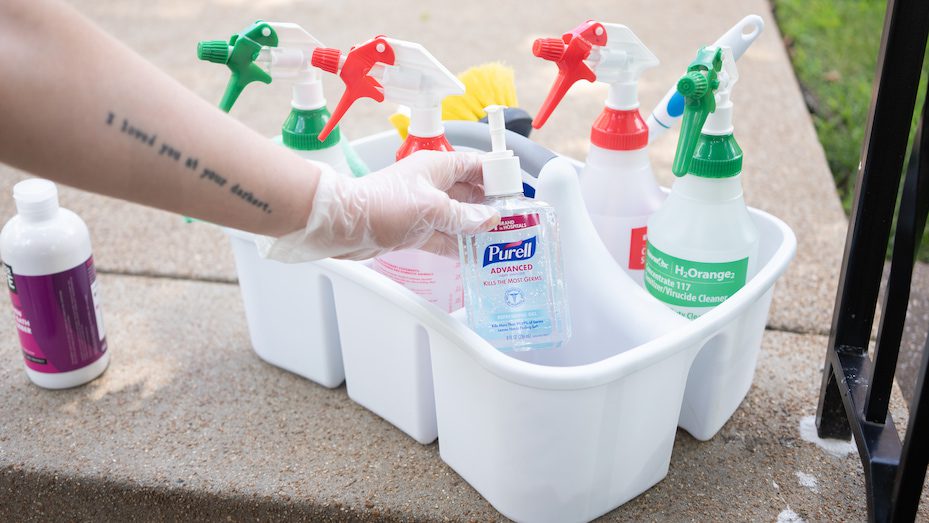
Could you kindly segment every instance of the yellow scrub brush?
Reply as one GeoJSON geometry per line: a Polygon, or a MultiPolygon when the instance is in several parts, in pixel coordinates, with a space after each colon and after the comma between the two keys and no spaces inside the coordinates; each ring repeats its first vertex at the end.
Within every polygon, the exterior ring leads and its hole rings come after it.
{"type": "MultiPolygon", "coordinates": [[[[483,108],[492,105],[502,105],[507,107],[505,114],[506,128],[527,137],[531,129],[531,116],[526,112],[516,107],[518,105],[515,86],[515,77],[513,69],[496,61],[470,68],[457,76],[465,86],[465,94],[446,97],[442,104],[442,120],[487,121],[487,115],[483,108]]],[[[405,139],[408,133],[409,115],[401,111],[390,116],[389,120],[394,125],[401,137],[405,139]]]]}

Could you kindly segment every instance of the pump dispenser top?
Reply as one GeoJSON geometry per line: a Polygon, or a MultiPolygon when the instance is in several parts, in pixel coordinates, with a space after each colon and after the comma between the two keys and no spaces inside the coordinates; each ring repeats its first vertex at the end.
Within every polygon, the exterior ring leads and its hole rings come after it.
{"type": "Polygon", "coordinates": [[[686,99],[682,127],[672,170],[677,177],[689,174],[710,178],[720,178],[733,176],[741,172],[742,152],[733,136],[731,92],[739,77],[732,51],[729,47],[717,48],[710,47],[701,49],[683,77],[678,81],[677,90],[686,99]]]}
{"type": "Polygon", "coordinates": [[[352,104],[360,98],[369,98],[379,102],[387,101],[407,106],[410,110],[409,135],[397,154],[398,160],[418,149],[447,150],[453,149],[445,138],[441,118],[441,103],[448,95],[465,94],[464,85],[430,53],[421,44],[380,36],[357,45],[344,55],[338,49],[320,48],[313,52],[312,64],[325,71],[339,75],[345,84],[345,91],[326,126],[320,134],[320,139],[324,139],[341,119],[352,104]]]}
{"type": "MultiPolygon", "coordinates": [[[[608,84],[610,88],[605,107],[617,111],[631,111],[639,108],[637,82],[642,72],[659,64],[658,59],[636,36],[628,27],[618,24],[610,24],[589,20],[558,38],[544,38],[536,40],[533,46],[533,54],[538,57],[555,62],[560,71],[532,126],[540,129],[571,86],[579,80],[596,81],[608,84]]],[[[647,131],[642,121],[641,132],[631,133],[635,135],[645,133],[644,137],[647,143],[647,131]]]]}
{"type": "Polygon", "coordinates": [[[487,197],[522,193],[522,174],[519,158],[513,154],[512,150],[506,150],[504,106],[494,105],[486,108],[492,147],[491,152],[485,153],[482,158],[484,192],[487,197]]]}

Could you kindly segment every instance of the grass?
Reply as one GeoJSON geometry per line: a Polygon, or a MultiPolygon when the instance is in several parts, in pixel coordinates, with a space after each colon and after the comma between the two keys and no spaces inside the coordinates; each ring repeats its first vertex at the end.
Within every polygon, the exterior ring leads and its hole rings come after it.
{"type": "MultiPolygon", "coordinates": [[[[771,0],[796,73],[811,111],[815,127],[826,154],[844,208],[848,213],[854,196],[855,179],[870,106],[871,94],[886,5],[883,0],[771,0]]],[[[919,259],[929,262],[929,237],[924,235],[919,259]]],[[[925,84],[920,84],[919,101],[925,96],[925,84]]],[[[913,129],[920,111],[918,106],[914,113],[913,129]]],[[[925,61],[922,69],[925,77],[927,66],[925,61]]]]}

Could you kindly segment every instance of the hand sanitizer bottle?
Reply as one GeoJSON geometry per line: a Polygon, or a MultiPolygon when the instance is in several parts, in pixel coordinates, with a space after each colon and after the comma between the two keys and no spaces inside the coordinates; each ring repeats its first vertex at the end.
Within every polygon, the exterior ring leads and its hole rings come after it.
{"type": "Polygon", "coordinates": [[[469,326],[498,349],[518,351],[559,347],[570,338],[570,324],[566,297],[557,220],[553,208],[546,203],[526,198],[523,193],[519,159],[506,149],[503,106],[487,107],[493,151],[484,155],[483,163],[485,204],[498,209],[502,217],[499,225],[487,233],[459,237],[462,270],[465,290],[465,305],[469,326]]]}

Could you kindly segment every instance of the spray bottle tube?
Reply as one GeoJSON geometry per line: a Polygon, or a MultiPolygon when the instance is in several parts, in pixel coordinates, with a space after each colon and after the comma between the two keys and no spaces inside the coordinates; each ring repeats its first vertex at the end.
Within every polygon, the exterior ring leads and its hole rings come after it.
{"type": "Polygon", "coordinates": [[[743,286],[756,270],[759,234],[744,202],[741,183],[742,152],[733,135],[731,91],[739,78],[732,52],[729,48],[703,48],[678,83],[678,91],[686,100],[680,139],[672,170],[677,177],[667,200],[648,222],[649,238],[644,287],[654,296],[685,317],[694,319],[726,300],[743,286]]]}
{"type": "Polygon", "coordinates": [[[659,64],[658,60],[627,26],[603,23],[590,20],[558,38],[537,39],[532,49],[535,55],[555,62],[559,70],[558,76],[533,125],[542,126],[572,84],[582,79],[606,83],[609,87],[605,107],[592,126],[590,152],[580,179],[583,196],[595,227],[614,258],[634,279],[641,283],[644,264],[647,218],[663,203],[664,195],[653,175],[647,151],[648,129],[639,111],[637,83],[642,72],[659,64]]]}
{"type": "MultiPolygon", "coordinates": [[[[318,138],[324,140],[345,114],[354,102],[362,98],[369,98],[377,102],[387,101],[407,106],[410,110],[410,123],[408,136],[396,153],[397,161],[419,150],[451,151],[452,147],[445,137],[441,117],[441,103],[446,96],[464,94],[464,85],[420,44],[379,36],[355,46],[346,55],[337,49],[319,48],[313,52],[312,65],[339,76],[345,84],[345,91],[326,126],[318,138]]],[[[374,259],[371,266],[374,270],[399,283],[449,313],[463,307],[463,291],[459,262],[418,250],[407,250],[390,253],[374,259]]]]}

